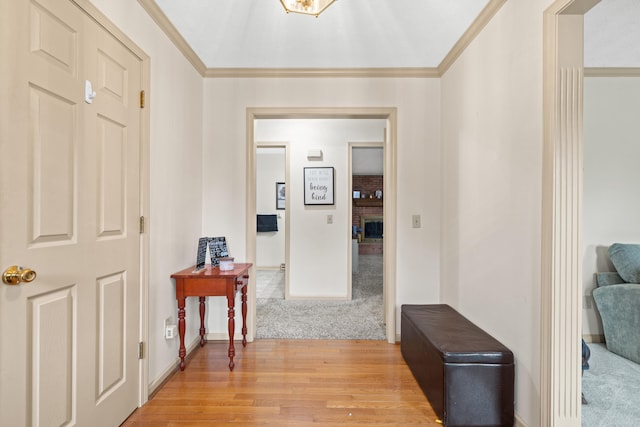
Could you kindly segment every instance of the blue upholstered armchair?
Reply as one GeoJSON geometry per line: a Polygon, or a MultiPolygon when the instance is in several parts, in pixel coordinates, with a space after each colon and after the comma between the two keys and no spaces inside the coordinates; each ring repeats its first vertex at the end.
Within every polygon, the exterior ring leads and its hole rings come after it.
{"type": "Polygon", "coordinates": [[[617,272],[596,273],[597,288],[593,292],[594,299],[602,320],[606,343],[608,350],[640,364],[640,244],[624,244],[616,243],[609,247],[608,254],[617,272]]]}

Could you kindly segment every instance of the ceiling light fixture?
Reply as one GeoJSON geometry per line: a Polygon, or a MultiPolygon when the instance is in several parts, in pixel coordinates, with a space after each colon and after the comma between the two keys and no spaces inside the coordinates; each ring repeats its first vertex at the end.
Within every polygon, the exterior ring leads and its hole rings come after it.
{"type": "Polygon", "coordinates": [[[322,12],[336,0],[280,0],[287,13],[292,12],[304,14],[313,15],[317,17],[322,12]]]}

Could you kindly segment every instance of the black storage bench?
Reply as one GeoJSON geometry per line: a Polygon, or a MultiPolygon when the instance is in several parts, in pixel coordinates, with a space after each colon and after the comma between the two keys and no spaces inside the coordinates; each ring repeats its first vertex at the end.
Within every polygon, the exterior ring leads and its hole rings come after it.
{"type": "Polygon", "coordinates": [[[514,357],[510,350],[448,305],[438,304],[434,305],[402,305],[401,320],[401,352],[412,372],[444,426],[514,426],[514,357]]]}

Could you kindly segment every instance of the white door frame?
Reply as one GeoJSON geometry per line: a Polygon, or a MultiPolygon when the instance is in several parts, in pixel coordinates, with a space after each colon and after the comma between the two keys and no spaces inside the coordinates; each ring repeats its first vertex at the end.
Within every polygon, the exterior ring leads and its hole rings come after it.
{"type": "MultiPolygon", "coordinates": [[[[385,300],[386,335],[388,343],[396,343],[396,206],[397,112],[397,108],[330,108],[307,108],[266,107],[262,108],[247,108],[246,113],[246,220],[245,227],[246,249],[246,260],[255,264],[256,250],[256,191],[255,187],[256,163],[255,119],[286,119],[290,118],[319,119],[348,119],[352,118],[369,119],[387,119],[385,143],[384,187],[385,191],[384,215],[385,221],[385,234],[383,256],[385,268],[384,275],[386,302],[385,300]]],[[[248,340],[253,341],[256,329],[256,302],[255,275],[251,275],[249,284],[248,313],[248,340]]]]}
{"type": "Polygon", "coordinates": [[[582,335],[582,245],[581,241],[582,199],[582,122],[583,112],[582,108],[584,67],[583,52],[584,45],[583,28],[584,14],[601,0],[556,0],[544,13],[543,123],[544,131],[542,205],[542,272],[541,315],[540,426],[581,426],[580,340],[582,335]]]}
{"type": "MultiPolygon", "coordinates": [[[[150,57],[88,0],[70,0],[84,12],[118,40],[139,59],[141,67],[141,85],[148,101],[150,90],[150,57]]],[[[140,216],[145,218],[148,225],[150,198],[149,192],[150,186],[150,158],[149,151],[150,119],[149,108],[140,108],[140,194],[140,216]]],[[[148,347],[149,328],[148,319],[149,271],[149,231],[147,226],[143,233],[140,233],[140,252],[139,256],[140,268],[140,288],[139,342],[143,343],[143,347],[148,347]]],[[[149,392],[148,381],[148,353],[143,350],[144,356],[139,361],[139,384],[138,403],[139,407],[148,401],[149,392]]]]}

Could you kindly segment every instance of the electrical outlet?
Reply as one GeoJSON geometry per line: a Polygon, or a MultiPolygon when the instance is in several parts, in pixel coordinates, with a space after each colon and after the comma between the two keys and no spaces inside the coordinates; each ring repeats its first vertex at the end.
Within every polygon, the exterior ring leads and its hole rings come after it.
{"type": "Polygon", "coordinates": [[[164,335],[165,339],[171,339],[175,338],[177,329],[177,327],[174,322],[172,317],[169,317],[165,319],[164,324],[164,335]]]}
{"type": "Polygon", "coordinates": [[[175,325],[168,325],[165,330],[165,339],[171,339],[175,338],[177,330],[177,326],[175,325]]]}
{"type": "Polygon", "coordinates": [[[333,224],[333,216],[332,214],[328,214],[327,217],[327,224],[333,224]]]}
{"type": "Polygon", "coordinates": [[[420,215],[415,215],[415,213],[412,217],[412,227],[415,228],[420,228],[421,226],[421,219],[420,215]]]}

